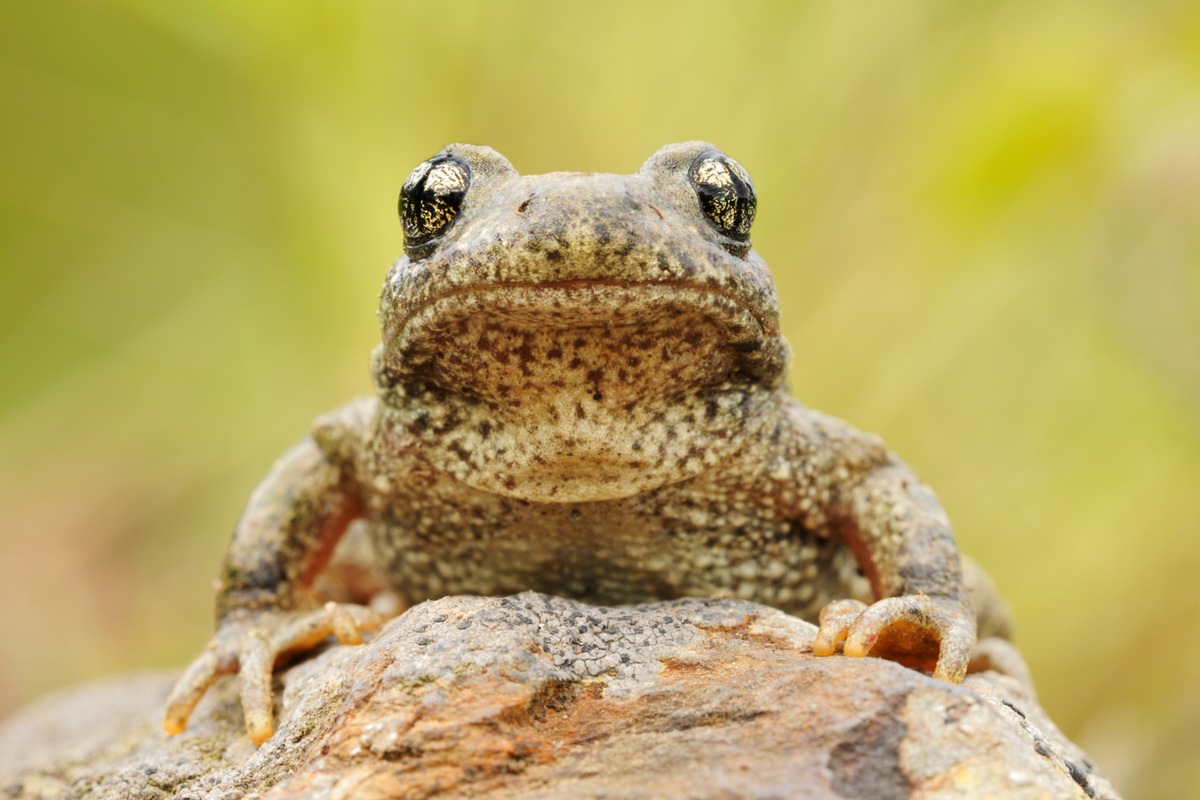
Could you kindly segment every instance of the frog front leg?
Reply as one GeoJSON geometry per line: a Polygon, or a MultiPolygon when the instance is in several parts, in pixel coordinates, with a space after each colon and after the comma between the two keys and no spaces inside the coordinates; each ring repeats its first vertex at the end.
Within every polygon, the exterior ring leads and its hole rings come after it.
{"type": "Polygon", "coordinates": [[[168,699],[162,727],[171,735],[183,730],[194,707],[219,676],[238,671],[241,683],[241,698],[248,735],[258,745],[273,734],[271,679],[276,661],[286,654],[313,648],[332,634],[345,644],[360,643],[362,631],[378,627],[383,620],[364,606],[330,603],[315,609],[305,589],[324,566],[341,535],[361,511],[357,490],[342,468],[330,460],[310,436],[284,454],[255,491],[237,525],[223,565],[216,607],[217,631],[203,652],[185,671],[168,699]]]}
{"type": "Polygon", "coordinates": [[[840,642],[845,655],[859,657],[870,653],[931,672],[935,678],[958,684],[965,677],[976,639],[976,618],[947,516],[930,490],[905,465],[890,457],[844,485],[830,515],[871,585],[877,601],[869,606],[854,600],[834,601],[820,613],[820,629],[812,648],[818,657],[833,654],[840,642]]]}

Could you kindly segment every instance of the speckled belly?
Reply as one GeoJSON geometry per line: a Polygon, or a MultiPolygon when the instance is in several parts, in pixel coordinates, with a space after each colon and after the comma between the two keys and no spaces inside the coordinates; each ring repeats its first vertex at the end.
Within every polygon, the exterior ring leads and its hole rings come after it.
{"type": "Polygon", "coordinates": [[[845,597],[865,598],[870,594],[850,552],[836,537],[820,537],[805,530],[798,521],[773,517],[766,506],[738,515],[723,510],[731,506],[712,500],[713,487],[689,482],[623,500],[573,504],[543,504],[523,502],[455,485],[385,503],[378,500],[370,511],[373,543],[397,592],[409,603],[454,594],[501,595],[533,590],[610,605],[692,596],[726,595],[761,602],[811,620],[829,600],[845,597]]]}

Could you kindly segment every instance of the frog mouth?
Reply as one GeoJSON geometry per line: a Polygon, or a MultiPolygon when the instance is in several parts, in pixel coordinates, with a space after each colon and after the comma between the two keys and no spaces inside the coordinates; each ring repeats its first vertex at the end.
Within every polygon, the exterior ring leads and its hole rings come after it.
{"type": "Polygon", "coordinates": [[[568,307],[586,305],[589,309],[604,304],[605,298],[636,311],[643,303],[650,304],[666,296],[678,296],[682,301],[691,298],[699,299],[697,306],[708,305],[707,297],[717,301],[723,298],[756,321],[764,338],[779,335],[778,326],[733,293],[716,287],[700,286],[689,282],[666,280],[640,282],[592,279],[545,282],[523,282],[515,281],[489,285],[456,287],[421,300],[385,334],[385,343],[397,339],[409,324],[418,324],[423,315],[441,305],[451,305],[461,298],[463,306],[481,304],[503,308],[523,299],[529,300],[525,305],[532,308],[577,310],[568,307]]]}
{"type": "Polygon", "coordinates": [[[740,299],[717,288],[672,282],[641,283],[580,280],[533,284],[513,283],[459,288],[425,299],[385,332],[378,378],[384,388],[406,384],[457,392],[490,404],[506,404],[522,398],[581,393],[629,403],[652,394],[660,396],[709,390],[721,384],[777,384],[786,365],[786,347],[776,326],[740,299]]]}

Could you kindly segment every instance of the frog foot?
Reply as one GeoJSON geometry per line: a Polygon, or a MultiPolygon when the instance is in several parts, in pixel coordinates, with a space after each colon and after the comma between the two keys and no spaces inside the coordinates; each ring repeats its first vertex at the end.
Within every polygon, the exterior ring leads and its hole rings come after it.
{"type": "Polygon", "coordinates": [[[168,699],[163,721],[163,730],[172,735],[182,732],[195,706],[218,677],[237,671],[241,680],[241,701],[248,736],[256,745],[260,745],[273,734],[273,715],[272,676],[275,665],[286,655],[314,648],[331,635],[344,645],[361,644],[363,632],[380,628],[384,618],[366,606],[328,602],[320,609],[301,611],[274,610],[244,613],[226,618],[201,654],[188,667],[177,683],[168,699]]]}
{"type": "Polygon", "coordinates": [[[813,644],[813,653],[819,657],[834,654],[840,644],[845,656],[862,657],[871,654],[931,673],[935,678],[952,683],[961,683],[967,671],[975,641],[974,615],[970,607],[960,600],[919,595],[908,595],[883,599],[869,606],[857,600],[840,600],[829,604],[820,612],[818,633],[813,644]]]}

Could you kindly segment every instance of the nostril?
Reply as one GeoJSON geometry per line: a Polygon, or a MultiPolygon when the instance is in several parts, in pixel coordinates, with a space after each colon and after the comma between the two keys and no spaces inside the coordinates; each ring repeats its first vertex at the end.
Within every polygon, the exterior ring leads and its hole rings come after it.
{"type": "Polygon", "coordinates": [[[525,213],[528,207],[533,200],[535,196],[531,195],[523,201],[521,203],[517,208],[517,212],[521,214],[525,213]]]}

